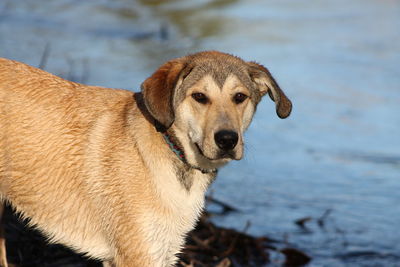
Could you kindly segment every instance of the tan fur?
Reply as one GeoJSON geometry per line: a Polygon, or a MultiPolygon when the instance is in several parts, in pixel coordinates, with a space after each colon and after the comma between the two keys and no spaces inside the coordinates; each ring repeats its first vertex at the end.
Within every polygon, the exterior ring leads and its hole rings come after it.
{"type": "MultiPolygon", "coordinates": [[[[271,90],[285,101],[289,101],[277,86],[261,88],[259,80],[270,78],[269,72],[256,80],[251,77],[251,64],[233,56],[217,52],[204,52],[173,60],[165,64],[142,84],[142,93],[135,94],[129,91],[82,85],[67,81],[35,68],[10,60],[0,59],[0,197],[7,201],[53,242],[59,242],[87,255],[110,262],[115,266],[170,266],[175,263],[177,254],[184,243],[184,235],[193,228],[204,204],[204,194],[213,177],[214,173],[203,173],[192,166],[210,169],[219,167],[232,159],[241,159],[243,151],[243,132],[249,124],[257,103],[267,90],[271,90]],[[239,143],[230,157],[221,157],[213,140],[214,132],[227,128],[239,132],[239,143]],[[178,139],[188,163],[181,162],[156,129],[156,125],[161,125],[178,139]],[[198,104],[191,96],[194,91],[204,92],[212,101],[206,105],[198,104]],[[232,102],[232,96],[239,91],[250,97],[239,105],[232,102]]],[[[286,116],[291,112],[286,103],[286,116]]]]}

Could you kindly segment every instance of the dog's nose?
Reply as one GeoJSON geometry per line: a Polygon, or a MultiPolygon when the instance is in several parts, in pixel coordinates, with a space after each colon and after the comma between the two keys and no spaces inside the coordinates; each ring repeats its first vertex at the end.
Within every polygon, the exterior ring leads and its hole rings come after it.
{"type": "Polygon", "coordinates": [[[220,149],[226,151],[231,150],[237,145],[238,141],[238,135],[236,132],[229,130],[222,130],[215,133],[214,138],[217,145],[220,149]]]}

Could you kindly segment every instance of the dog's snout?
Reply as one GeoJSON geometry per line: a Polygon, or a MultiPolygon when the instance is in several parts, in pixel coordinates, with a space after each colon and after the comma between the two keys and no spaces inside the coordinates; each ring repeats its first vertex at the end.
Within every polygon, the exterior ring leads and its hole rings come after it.
{"type": "Polygon", "coordinates": [[[214,136],[215,142],[220,149],[225,151],[232,150],[237,145],[238,141],[238,135],[236,132],[229,130],[223,130],[216,132],[214,136]]]}

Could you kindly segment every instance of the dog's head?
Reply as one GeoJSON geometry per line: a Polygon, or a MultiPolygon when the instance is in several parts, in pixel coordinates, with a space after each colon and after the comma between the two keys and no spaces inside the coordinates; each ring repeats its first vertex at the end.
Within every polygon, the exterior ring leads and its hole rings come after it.
{"type": "Polygon", "coordinates": [[[183,148],[187,161],[193,165],[205,168],[215,168],[232,159],[241,160],[243,153],[243,133],[249,125],[257,105],[263,96],[267,93],[275,103],[277,115],[281,118],[286,118],[290,114],[292,105],[266,68],[254,62],[247,62],[235,56],[215,51],[198,53],[169,61],[163,65],[141,85],[146,106],[153,117],[166,128],[170,128],[179,140],[183,148]]]}

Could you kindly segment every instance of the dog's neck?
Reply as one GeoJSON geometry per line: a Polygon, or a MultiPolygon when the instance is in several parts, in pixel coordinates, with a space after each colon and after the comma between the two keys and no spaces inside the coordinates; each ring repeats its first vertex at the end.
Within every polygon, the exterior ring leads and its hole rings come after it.
{"type": "Polygon", "coordinates": [[[183,151],[181,147],[176,144],[178,143],[175,142],[173,137],[166,131],[165,130],[162,134],[166,142],[169,146],[172,151],[176,154],[179,159],[186,163],[186,159],[183,151]]]}
{"type": "Polygon", "coordinates": [[[218,169],[206,169],[196,166],[194,166],[188,163],[185,157],[185,155],[182,149],[175,140],[175,138],[167,131],[163,131],[162,134],[166,142],[169,146],[170,148],[184,164],[188,165],[190,168],[198,170],[202,172],[203,173],[210,173],[214,174],[218,172],[218,169]]]}
{"type": "Polygon", "coordinates": [[[140,111],[145,118],[150,123],[155,127],[156,131],[162,134],[166,142],[170,148],[185,165],[191,169],[194,169],[200,171],[204,174],[208,173],[215,175],[218,171],[218,169],[207,169],[192,165],[186,160],[185,156],[184,151],[177,141],[174,141],[178,139],[173,137],[176,136],[168,129],[154,118],[150,113],[147,108],[144,102],[142,93],[135,93],[134,96],[138,107],[140,111]]]}

